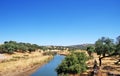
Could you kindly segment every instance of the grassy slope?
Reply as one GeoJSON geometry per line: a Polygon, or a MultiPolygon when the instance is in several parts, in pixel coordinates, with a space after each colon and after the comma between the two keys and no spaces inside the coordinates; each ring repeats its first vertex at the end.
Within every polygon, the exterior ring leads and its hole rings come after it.
{"type": "MultiPolygon", "coordinates": [[[[47,55],[45,56],[43,56],[42,53],[36,52],[35,52],[31,54],[27,53],[23,54],[24,53],[18,53],[11,55],[6,55],[6,56],[8,60],[4,61],[6,62],[0,63],[0,76],[17,76],[15,75],[19,76],[16,74],[20,74],[24,73],[28,74],[26,72],[36,67],[35,66],[35,65],[39,65],[39,66],[45,63],[46,62],[48,62],[46,61],[52,57],[47,55]]],[[[29,76],[27,75],[26,75],[24,76],[29,76]]]]}

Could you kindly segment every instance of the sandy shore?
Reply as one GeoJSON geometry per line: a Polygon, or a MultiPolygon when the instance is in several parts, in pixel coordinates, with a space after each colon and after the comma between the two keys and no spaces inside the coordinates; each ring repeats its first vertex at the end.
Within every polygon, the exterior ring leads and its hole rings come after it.
{"type": "Polygon", "coordinates": [[[29,76],[33,73],[39,68],[53,58],[51,57],[53,56],[45,55],[45,56],[38,52],[34,52],[36,53],[28,54],[23,54],[21,53],[17,54],[19,53],[9,56],[10,55],[6,56],[8,60],[6,60],[0,63],[0,76],[29,76]]]}

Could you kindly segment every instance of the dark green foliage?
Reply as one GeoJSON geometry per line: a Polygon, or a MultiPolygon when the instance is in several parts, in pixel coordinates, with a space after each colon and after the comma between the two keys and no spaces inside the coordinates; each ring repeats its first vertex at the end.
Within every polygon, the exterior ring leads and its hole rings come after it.
{"type": "Polygon", "coordinates": [[[120,56],[120,44],[116,45],[116,54],[119,54],[120,56]]]}
{"type": "Polygon", "coordinates": [[[117,37],[116,49],[116,53],[120,55],[120,36],[117,37]]]}
{"type": "Polygon", "coordinates": [[[62,74],[57,75],[59,76],[69,76],[69,74],[67,74],[62,73],[62,74]]]}
{"type": "Polygon", "coordinates": [[[98,55],[102,55],[104,57],[107,53],[109,55],[113,53],[115,49],[115,45],[114,44],[113,39],[102,37],[102,38],[97,40],[95,44],[95,49],[98,55]]]}
{"type": "Polygon", "coordinates": [[[15,52],[25,52],[29,51],[30,53],[36,50],[36,49],[40,49],[40,46],[39,46],[35,44],[25,43],[21,43],[23,42],[18,43],[15,41],[5,41],[4,44],[0,45],[0,53],[7,53],[11,54],[15,52]]]}
{"type": "Polygon", "coordinates": [[[87,49],[87,51],[90,57],[91,57],[93,52],[95,52],[95,47],[93,46],[88,46],[87,49]]]}
{"type": "Polygon", "coordinates": [[[117,39],[116,45],[114,41],[113,43],[113,39],[102,37],[102,38],[97,40],[95,44],[95,49],[98,55],[100,55],[99,58],[99,66],[103,65],[102,64],[102,60],[103,58],[112,56],[116,55],[120,55],[120,36],[118,36],[117,39]]]}
{"type": "Polygon", "coordinates": [[[63,50],[67,49],[63,46],[39,46],[35,44],[26,43],[20,42],[19,43],[15,41],[5,41],[4,44],[0,45],[0,53],[11,53],[9,54],[16,52],[24,52],[22,53],[26,52],[30,52],[29,53],[33,52],[38,49],[40,49],[44,51],[49,50],[63,50]]]}
{"type": "Polygon", "coordinates": [[[85,61],[86,63],[87,57],[85,53],[81,53],[77,52],[75,53],[73,53],[65,57],[65,58],[62,62],[56,69],[57,73],[60,74],[70,74],[68,73],[72,74],[75,74],[80,73],[86,71],[86,67],[87,68],[85,61]]]}
{"type": "Polygon", "coordinates": [[[16,46],[12,43],[6,43],[3,45],[1,45],[1,51],[0,52],[3,53],[7,53],[12,54],[16,49],[15,50],[16,46]]]}

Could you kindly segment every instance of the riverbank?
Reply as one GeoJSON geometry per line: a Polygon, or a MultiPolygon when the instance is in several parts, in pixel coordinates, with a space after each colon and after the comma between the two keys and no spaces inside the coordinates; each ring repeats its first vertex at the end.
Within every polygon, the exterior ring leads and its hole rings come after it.
{"type": "Polygon", "coordinates": [[[43,55],[42,53],[38,52],[34,52],[30,54],[28,53],[23,53],[25,54],[21,53],[17,53],[12,55],[4,55],[6,56],[6,60],[2,61],[0,64],[0,76],[29,76],[41,66],[48,62],[48,61],[52,59],[52,56],[48,55],[43,55]]]}

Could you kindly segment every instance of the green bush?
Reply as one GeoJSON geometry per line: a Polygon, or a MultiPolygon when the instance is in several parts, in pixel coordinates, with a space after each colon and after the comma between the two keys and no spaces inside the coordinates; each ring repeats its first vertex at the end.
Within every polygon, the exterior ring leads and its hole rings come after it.
{"type": "Polygon", "coordinates": [[[61,73],[63,74],[59,74],[58,76],[70,76],[67,74],[61,73]]]}
{"type": "Polygon", "coordinates": [[[78,53],[73,53],[67,56],[66,57],[62,62],[56,69],[57,73],[60,74],[76,74],[81,73],[85,71],[86,71],[87,65],[86,67],[86,63],[87,57],[85,53],[81,53],[77,52],[78,53]]]}

